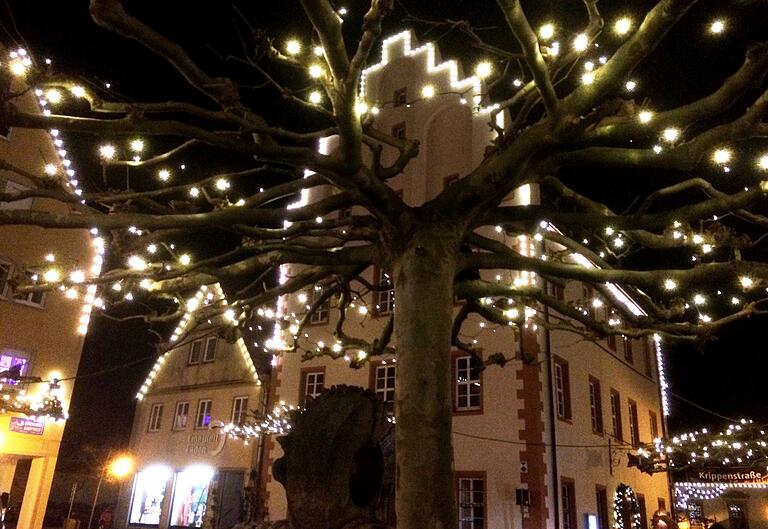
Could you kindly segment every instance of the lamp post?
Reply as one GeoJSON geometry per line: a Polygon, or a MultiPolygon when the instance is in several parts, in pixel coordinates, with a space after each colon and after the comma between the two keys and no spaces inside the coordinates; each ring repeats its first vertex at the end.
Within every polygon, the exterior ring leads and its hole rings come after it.
{"type": "Polygon", "coordinates": [[[106,474],[109,474],[119,479],[125,477],[133,471],[134,461],[132,457],[128,455],[121,455],[108,462],[102,469],[96,489],[87,527],[90,529],[94,515],[100,492],[101,485],[106,474]]]}

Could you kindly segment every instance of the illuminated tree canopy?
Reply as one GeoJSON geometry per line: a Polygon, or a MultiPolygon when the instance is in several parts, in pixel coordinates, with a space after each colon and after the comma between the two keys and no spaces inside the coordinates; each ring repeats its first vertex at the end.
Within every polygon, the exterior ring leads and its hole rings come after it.
{"type": "MultiPolygon", "coordinates": [[[[81,189],[56,177],[56,166],[34,174],[3,164],[37,185],[30,190],[0,193],[2,204],[41,196],[71,204],[71,215],[18,209],[0,209],[0,225],[98,229],[121,264],[94,277],[80,270],[41,263],[37,283],[18,282],[19,291],[100,285],[103,299],[123,299],[126,292],[145,292],[177,301],[177,310],[146,317],[169,321],[184,314],[187,296],[201,285],[233,281],[247,286],[229,295],[229,306],[208,309],[229,312],[234,326],[249,322],[255,312],[269,310],[278,296],[319,284],[326,287],[300,321],[279,321],[297,336],[326,298],[338,295],[340,351],[322,350],[323,354],[342,356],[352,349],[368,356],[398,351],[398,520],[403,528],[448,527],[455,522],[450,468],[450,390],[446,384],[451,347],[472,350],[461,338],[461,323],[472,314],[503,325],[529,321],[596,339],[610,335],[657,336],[670,341],[702,341],[728,322],[763,312],[768,263],[747,257],[768,222],[764,212],[768,187],[768,149],[761,142],[768,132],[768,43],[755,42],[744,49],[744,62],[733,71],[715,72],[719,84],[707,94],[669,108],[659,107],[634,75],[649,57],[663,55],[665,38],[696,4],[695,0],[662,0],[645,12],[618,14],[606,28],[596,0],[583,0],[586,24],[578,28],[573,16],[532,21],[519,1],[497,0],[495,9],[512,39],[498,43],[486,41],[470,22],[413,20],[414,24],[458,30],[489,57],[474,72],[489,90],[481,96],[496,138],[481,163],[424,204],[408,205],[387,183],[419,156],[419,143],[376,128],[376,114],[392,101],[365,101],[360,94],[361,74],[377,52],[393,0],[372,0],[359,26],[352,28],[329,0],[300,0],[312,32],[294,37],[251,28],[241,60],[259,75],[265,89],[279,92],[286,109],[301,110],[326,125],[311,131],[270,122],[253,99],[244,97],[240,79],[208,73],[179,45],[125,11],[118,0],[90,0],[90,13],[96,23],[153,51],[207,99],[207,105],[185,100],[122,102],[14,51],[3,63],[3,75],[21,77],[39,91],[51,112],[29,112],[17,103],[22,95],[3,83],[0,119],[6,126],[95,135],[106,171],[125,166],[153,183],[141,188],[81,189]],[[359,292],[380,288],[360,275],[374,264],[391,276],[397,301],[396,312],[377,340],[367,343],[344,327],[344,315],[359,292]],[[639,304],[640,312],[617,303],[608,321],[596,320],[586,308],[595,301],[561,302],[545,285],[581,281],[609,300],[611,285],[620,285],[639,304]],[[234,173],[212,167],[203,179],[173,179],[166,166],[179,156],[201,147],[251,160],[250,166],[234,173]],[[657,179],[661,183],[622,210],[591,195],[572,182],[596,172],[623,179],[629,188],[645,189],[657,179]],[[220,230],[242,237],[242,246],[192,259],[172,246],[182,236],[205,237],[206,230],[220,230]],[[530,235],[553,251],[527,256],[490,236],[495,231],[530,235]],[[176,142],[168,151],[145,155],[140,139],[130,144],[136,159],[120,157],[111,140],[152,137],[176,142]],[[539,185],[544,198],[539,206],[502,206],[504,199],[525,184],[539,185]],[[485,270],[532,271],[545,280],[534,284],[505,284],[488,278],[485,270]],[[300,208],[284,207],[300,191],[330,185],[336,193],[300,208]],[[281,263],[306,266],[280,284],[273,280],[281,263]],[[56,105],[60,99],[79,99],[78,112],[59,114],[56,105]],[[686,254],[685,261],[642,258],[661,250],[686,254]],[[315,144],[331,134],[339,138],[336,150],[320,153],[315,144]],[[563,316],[547,322],[542,316],[545,306],[563,316]],[[394,163],[382,162],[385,148],[397,151],[394,163]],[[510,299],[530,310],[509,310],[510,299]],[[365,214],[338,215],[353,206],[365,214]],[[289,82],[271,72],[290,70],[289,82]],[[454,297],[467,302],[454,312],[454,297]],[[747,184],[733,188],[732,176],[747,184]]],[[[728,38],[729,21],[714,14],[691,42],[690,58],[698,40],[728,38]]],[[[464,97],[425,89],[418,97],[464,97]]]]}

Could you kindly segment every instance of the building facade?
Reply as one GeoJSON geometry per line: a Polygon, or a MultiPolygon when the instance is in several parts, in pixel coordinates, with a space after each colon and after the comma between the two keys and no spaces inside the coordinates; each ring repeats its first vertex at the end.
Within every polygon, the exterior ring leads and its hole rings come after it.
{"type": "MultiPolygon", "coordinates": [[[[453,446],[460,529],[513,528],[609,529],[618,520],[625,529],[647,527],[654,512],[671,506],[667,476],[648,476],[627,467],[626,451],[663,434],[663,366],[659,364],[658,344],[651,340],[612,338],[597,344],[563,331],[547,331],[530,321],[520,325],[495,325],[472,315],[462,326],[461,339],[481,349],[484,359],[499,352],[514,361],[480,370],[468,353],[453,351],[453,446]],[[629,496],[639,508],[635,510],[626,507],[629,496]]],[[[375,127],[420,142],[420,155],[389,184],[413,207],[428,201],[479,163],[495,134],[488,123],[503,124],[505,113],[494,114],[495,106],[484,106],[482,81],[476,77],[462,78],[457,62],[441,62],[438,49],[430,43],[419,48],[412,33],[407,31],[383,40],[382,61],[364,71],[361,99],[375,108],[375,127]]],[[[300,338],[299,351],[275,355],[269,402],[300,406],[326,388],[340,383],[368,387],[390,406],[394,403],[397,362],[395,355],[372,359],[361,369],[350,369],[349,363],[367,359],[332,360],[325,356],[302,361],[302,351],[333,346],[337,314],[333,297],[315,312],[300,338]]],[[[529,272],[489,271],[483,277],[509,284],[538,284],[563,301],[606,320],[612,317],[611,306],[620,303],[641,310],[621,289],[611,284],[606,297],[575,281],[557,285],[547,284],[529,272]]],[[[385,270],[374,268],[367,271],[366,281],[378,287],[356,298],[347,314],[348,327],[367,340],[377,337],[397,303],[385,270]]],[[[280,315],[298,322],[324,290],[322,285],[283,298],[279,305],[280,315]]],[[[525,256],[553,252],[534,236],[511,234],[500,227],[482,234],[514,247],[525,256]]],[[[268,474],[264,476],[263,491],[271,520],[286,518],[286,498],[281,486],[268,474]]],[[[505,205],[523,207],[541,200],[536,186],[523,186],[506,198],[505,205]]],[[[303,193],[295,207],[318,200],[334,191],[330,189],[303,193]]],[[[334,137],[320,141],[320,152],[329,153],[334,147],[334,137]]],[[[269,443],[269,462],[281,456],[279,444],[269,443]]],[[[510,310],[521,315],[534,308],[510,305],[510,310]]],[[[382,161],[394,160],[395,152],[384,150],[382,161]]],[[[296,267],[285,266],[284,276],[294,275],[296,267]]],[[[543,317],[553,321],[562,315],[544,312],[543,317]]],[[[541,229],[556,230],[555,226],[543,225],[541,229]]]]}
{"type": "Polygon", "coordinates": [[[232,341],[232,326],[223,315],[197,322],[198,309],[208,304],[225,303],[219,285],[203,286],[187,303],[188,311],[171,337],[171,345],[161,353],[137,396],[138,400],[129,450],[135,459],[136,474],[122,485],[115,518],[117,527],[201,527],[213,508],[216,512],[209,527],[227,529],[239,521],[242,514],[242,493],[258,455],[258,443],[249,444],[231,439],[217,427],[230,423],[241,424],[250,412],[262,408],[261,382],[247,347],[241,336],[232,341]]]}
{"type": "MultiPolygon", "coordinates": [[[[48,381],[65,378],[53,392],[62,402],[64,414],[68,408],[95,293],[95,286],[79,290],[19,293],[13,287],[23,278],[48,275],[46,280],[55,277],[58,256],[67,256],[67,267],[82,267],[84,274],[98,275],[104,246],[101,239],[83,230],[50,230],[29,226],[0,226],[0,373],[15,367],[22,377],[40,377],[43,383],[24,382],[3,377],[0,381],[6,388],[18,387],[33,401],[44,398],[50,390],[48,381]]],[[[40,529],[42,524],[65,423],[18,413],[2,413],[0,417],[0,492],[9,492],[11,510],[19,528],[40,529]]],[[[48,179],[48,186],[54,181],[74,191],[74,173],[57,132],[23,129],[5,129],[0,132],[0,192],[15,193],[35,188],[48,179]]],[[[0,202],[0,210],[29,210],[68,214],[73,206],[46,198],[27,198],[22,200],[0,202]]],[[[13,103],[28,112],[41,112],[38,99],[32,91],[22,91],[24,95],[13,99],[13,103]]],[[[20,51],[6,52],[10,62],[23,60],[20,51]]]]}

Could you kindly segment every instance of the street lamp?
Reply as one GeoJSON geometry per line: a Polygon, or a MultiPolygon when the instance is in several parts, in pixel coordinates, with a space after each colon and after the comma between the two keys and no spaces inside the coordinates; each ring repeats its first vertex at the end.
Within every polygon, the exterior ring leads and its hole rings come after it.
{"type": "Polygon", "coordinates": [[[102,483],[106,473],[118,479],[123,478],[132,473],[134,466],[134,459],[129,455],[121,455],[111,459],[103,468],[97,485],[87,528],[90,528],[91,526],[99,496],[102,483]]]}

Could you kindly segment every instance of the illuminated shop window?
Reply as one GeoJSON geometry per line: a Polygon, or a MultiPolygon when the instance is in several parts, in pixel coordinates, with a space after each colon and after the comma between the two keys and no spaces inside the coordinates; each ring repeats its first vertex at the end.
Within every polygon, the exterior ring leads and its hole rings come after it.
{"type": "Polygon", "coordinates": [[[158,526],[159,524],[163,501],[165,496],[166,486],[169,471],[163,468],[149,468],[137,473],[131,502],[129,518],[129,523],[154,526],[158,526]]]}
{"type": "MultiPolygon", "coordinates": [[[[9,371],[13,368],[17,369],[19,373],[18,374],[24,376],[27,372],[27,368],[28,360],[24,358],[17,356],[7,352],[3,352],[0,356],[0,373],[9,371]]],[[[0,383],[5,384],[15,384],[19,381],[4,377],[0,377],[0,383]]]]}
{"type": "Polygon", "coordinates": [[[192,467],[176,474],[170,521],[170,527],[202,527],[205,516],[209,490],[209,485],[214,472],[212,468],[202,466],[200,467],[192,467]]]}

